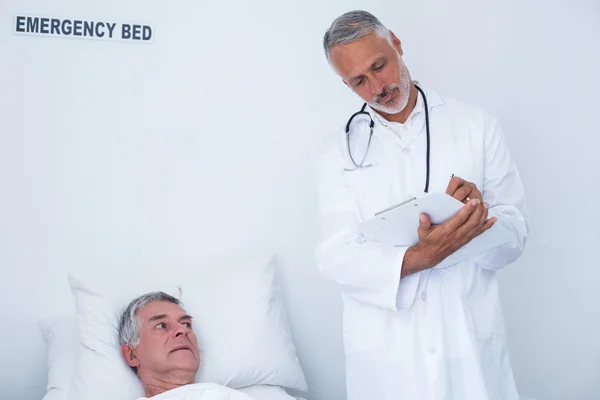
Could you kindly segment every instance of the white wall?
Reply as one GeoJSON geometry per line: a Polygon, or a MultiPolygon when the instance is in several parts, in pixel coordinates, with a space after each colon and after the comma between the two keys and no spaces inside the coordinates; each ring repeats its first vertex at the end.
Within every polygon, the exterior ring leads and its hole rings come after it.
{"type": "Polygon", "coordinates": [[[0,399],[41,399],[45,384],[44,345],[37,326],[38,318],[70,310],[72,302],[65,277],[66,271],[102,269],[120,279],[134,279],[137,273],[175,265],[190,266],[219,257],[227,251],[243,253],[272,247],[281,253],[291,321],[314,399],[343,399],[344,393],[341,306],[336,288],[317,273],[311,256],[317,237],[313,155],[315,146],[361,104],[329,69],[321,50],[321,35],[334,17],[347,10],[368,7],[401,38],[412,76],[444,94],[482,105],[500,117],[526,186],[531,216],[531,239],[523,259],[500,274],[514,370],[522,391],[541,400],[590,400],[600,398],[600,318],[599,263],[594,257],[600,219],[596,198],[600,195],[596,152],[600,143],[598,122],[600,6],[595,0],[569,2],[507,0],[491,4],[472,0],[413,2],[351,1],[171,2],[147,1],[58,2],[4,0],[0,5],[0,245],[2,323],[0,399]],[[12,34],[14,13],[140,21],[153,25],[155,37],[150,45],[84,40],[24,37],[12,34]]]}

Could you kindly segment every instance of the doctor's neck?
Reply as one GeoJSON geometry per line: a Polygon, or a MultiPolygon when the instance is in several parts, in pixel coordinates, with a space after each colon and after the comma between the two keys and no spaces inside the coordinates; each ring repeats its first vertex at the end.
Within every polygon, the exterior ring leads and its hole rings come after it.
{"type": "Polygon", "coordinates": [[[391,122],[405,123],[411,114],[415,107],[417,102],[418,95],[418,91],[413,83],[411,83],[410,88],[409,98],[406,106],[398,113],[393,114],[389,114],[379,110],[376,110],[382,117],[391,122]]]}

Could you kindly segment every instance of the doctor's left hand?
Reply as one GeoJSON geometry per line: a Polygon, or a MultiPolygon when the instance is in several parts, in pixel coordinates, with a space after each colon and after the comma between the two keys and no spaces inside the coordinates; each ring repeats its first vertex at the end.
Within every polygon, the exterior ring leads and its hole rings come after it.
{"type": "Polygon", "coordinates": [[[482,195],[474,183],[469,182],[461,178],[457,177],[453,177],[450,181],[446,191],[446,195],[447,194],[466,204],[469,200],[476,199],[482,200],[482,195]]]}

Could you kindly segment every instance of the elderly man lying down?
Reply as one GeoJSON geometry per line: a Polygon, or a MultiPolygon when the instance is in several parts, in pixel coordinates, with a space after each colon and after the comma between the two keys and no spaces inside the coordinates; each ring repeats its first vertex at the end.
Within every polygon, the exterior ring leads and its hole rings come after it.
{"type": "Polygon", "coordinates": [[[170,399],[175,400],[247,400],[251,398],[245,394],[217,384],[205,383],[195,383],[196,376],[200,363],[199,349],[192,325],[192,317],[182,308],[178,299],[162,292],[152,292],[134,299],[123,313],[119,328],[119,338],[121,346],[121,353],[125,361],[135,372],[143,385],[145,397],[137,400],[149,399],[156,400],[170,399]]]}

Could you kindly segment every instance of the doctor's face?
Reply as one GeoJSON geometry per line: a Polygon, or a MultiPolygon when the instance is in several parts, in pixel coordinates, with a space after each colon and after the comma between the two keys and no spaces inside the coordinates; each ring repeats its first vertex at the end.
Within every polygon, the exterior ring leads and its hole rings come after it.
{"type": "Polygon", "coordinates": [[[392,44],[384,37],[379,36],[375,31],[363,38],[347,44],[334,47],[330,52],[330,59],[332,64],[345,83],[349,87],[373,108],[387,114],[396,114],[402,111],[408,103],[411,86],[411,80],[410,75],[401,57],[403,53],[400,42],[391,31],[392,44]]]}

